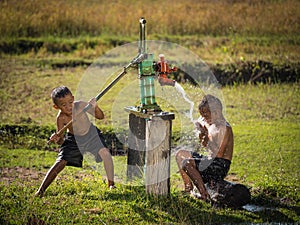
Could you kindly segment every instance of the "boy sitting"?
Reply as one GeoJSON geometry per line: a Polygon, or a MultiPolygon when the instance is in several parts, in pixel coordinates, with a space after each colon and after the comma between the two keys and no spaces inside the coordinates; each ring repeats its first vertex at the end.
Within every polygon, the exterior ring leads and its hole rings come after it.
{"type": "Polygon", "coordinates": [[[202,119],[195,124],[199,132],[199,136],[202,146],[206,147],[208,151],[208,155],[204,156],[197,153],[184,150],[179,150],[176,154],[176,160],[184,183],[185,191],[186,192],[192,193],[193,185],[195,185],[199,191],[201,196],[200,198],[204,200],[208,200],[209,196],[204,185],[205,183],[223,180],[226,176],[229,170],[232,158],[234,142],[233,132],[231,127],[224,117],[222,111],[222,105],[219,99],[211,95],[205,95],[198,107],[201,118],[202,119]]]}

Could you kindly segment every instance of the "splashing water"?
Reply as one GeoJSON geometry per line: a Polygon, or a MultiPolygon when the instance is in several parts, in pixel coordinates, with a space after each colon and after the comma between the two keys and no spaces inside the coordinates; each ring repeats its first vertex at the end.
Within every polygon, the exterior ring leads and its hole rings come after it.
{"type": "Polygon", "coordinates": [[[190,109],[188,114],[185,115],[190,119],[190,120],[193,124],[195,122],[193,118],[193,114],[194,102],[189,99],[186,94],[184,90],[181,85],[177,82],[175,82],[175,86],[174,86],[177,92],[181,93],[185,101],[190,104],[190,109]]]}

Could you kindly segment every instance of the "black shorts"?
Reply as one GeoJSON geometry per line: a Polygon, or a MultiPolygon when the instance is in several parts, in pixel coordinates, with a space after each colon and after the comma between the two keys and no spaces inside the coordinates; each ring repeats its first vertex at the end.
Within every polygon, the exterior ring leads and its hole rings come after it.
{"type": "Polygon", "coordinates": [[[70,133],[65,134],[65,138],[63,143],[61,146],[59,153],[57,157],[57,162],[63,160],[67,161],[67,166],[82,167],[83,156],[78,147],[74,135],[70,133]]]}
{"type": "Polygon", "coordinates": [[[103,148],[107,148],[104,138],[101,132],[97,127],[92,124],[91,124],[90,128],[88,132],[88,133],[83,136],[75,136],[77,143],[79,149],[82,154],[89,152],[96,157],[96,162],[101,162],[102,160],[98,153],[99,153],[99,150],[103,148]]]}
{"type": "Polygon", "coordinates": [[[83,136],[75,136],[71,133],[67,133],[65,137],[64,142],[61,146],[60,151],[57,157],[57,161],[63,160],[67,161],[67,166],[82,167],[83,157],[83,153],[89,152],[95,156],[96,162],[101,162],[102,160],[98,153],[101,148],[106,148],[105,140],[101,132],[98,128],[91,124],[91,126],[87,134],[83,136]]]}
{"type": "Polygon", "coordinates": [[[195,160],[196,165],[203,179],[203,182],[206,183],[212,180],[217,181],[223,180],[227,175],[230,168],[231,161],[227,159],[221,158],[217,158],[209,159],[205,156],[199,154],[193,151],[192,156],[195,160]]]}

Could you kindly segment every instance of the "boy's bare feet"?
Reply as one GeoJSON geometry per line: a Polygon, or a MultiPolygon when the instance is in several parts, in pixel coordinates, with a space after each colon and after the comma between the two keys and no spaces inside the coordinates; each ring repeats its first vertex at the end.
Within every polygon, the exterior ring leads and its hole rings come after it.
{"type": "Polygon", "coordinates": [[[109,186],[110,191],[111,190],[116,189],[116,186],[114,185],[110,185],[112,186],[109,186]]]}
{"type": "Polygon", "coordinates": [[[108,186],[110,190],[117,188],[115,186],[115,185],[114,181],[108,180],[108,186]]]}
{"type": "Polygon", "coordinates": [[[202,200],[206,202],[210,202],[210,197],[209,195],[205,190],[204,194],[202,194],[197,190],[199,189],[195,188],[194,189],[190,191],[190,195],[195,198],[202,200]]]}

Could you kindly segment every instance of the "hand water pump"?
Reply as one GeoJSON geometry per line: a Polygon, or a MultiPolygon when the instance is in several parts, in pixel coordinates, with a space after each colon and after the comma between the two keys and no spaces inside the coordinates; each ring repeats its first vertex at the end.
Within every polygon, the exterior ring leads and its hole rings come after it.
{"type": "Polygon", "coordinates": [[[143,55],[143,59],[138,65],[139,84],[140,88],[140,106],[138,107],[138,111],[144,112],[144,113],[152,111],[153,112],[159,112],[162,110],[161,109],[156,102],[155,95],[154,78],[156,74],[155,75],[154,64],[155,66],[154,60],[154,56],[152,53],[148,53],[147,51],[146,38],[146,21],[144,18],[140,18],[140,34],[139,47],[138,52],[139,50],[139,55],[143,55]]]}

